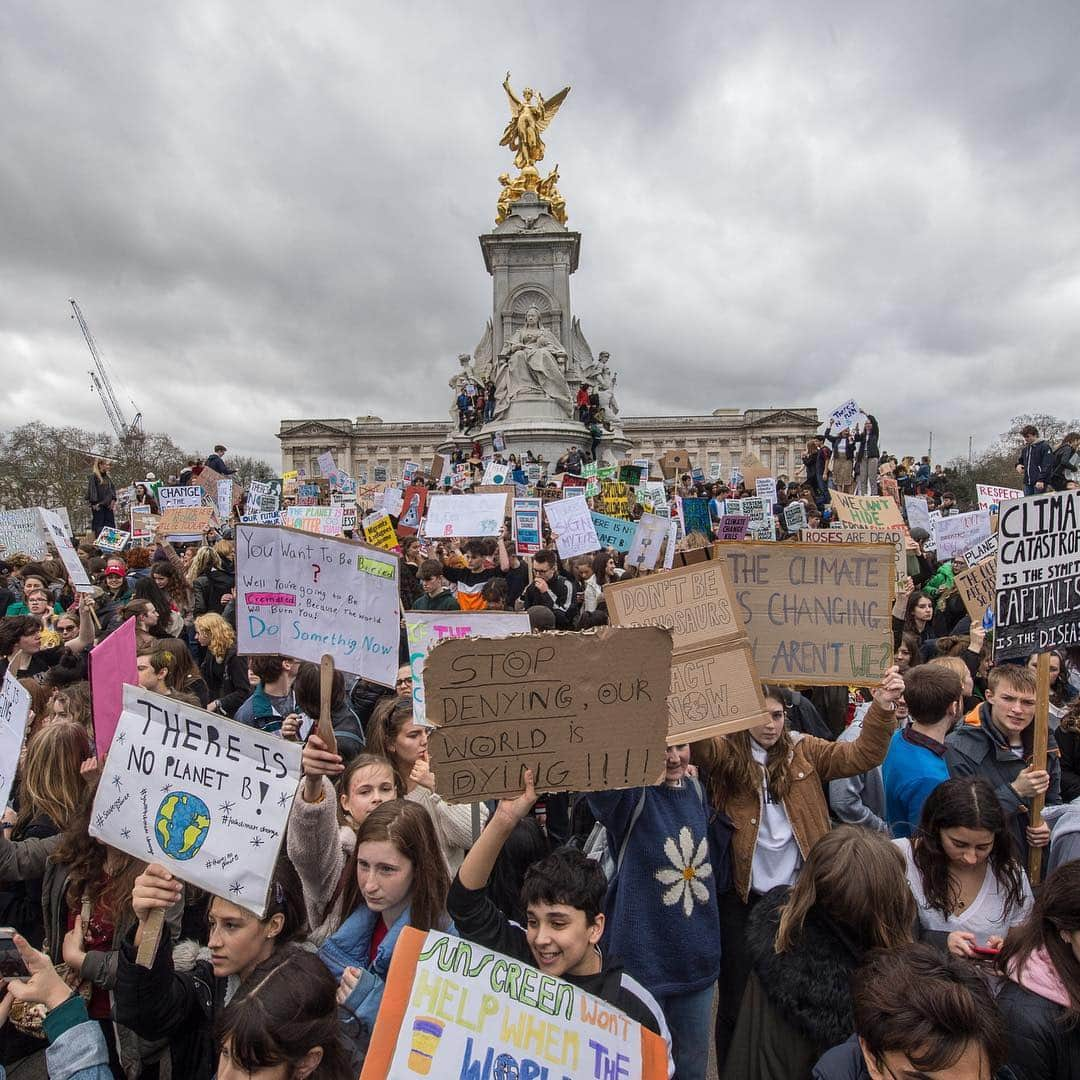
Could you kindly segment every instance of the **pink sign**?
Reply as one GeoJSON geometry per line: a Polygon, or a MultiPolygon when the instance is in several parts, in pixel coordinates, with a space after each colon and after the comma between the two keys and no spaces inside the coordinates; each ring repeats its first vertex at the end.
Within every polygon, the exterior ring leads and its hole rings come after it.
{"type": "Polygon", "coordinates": [[[90,652],[89,668],[96,749],[98,758],[104,758],[110,746],[122,712],[124,684],[138,686],[138,672],[136,662],[136,641],[135,620],[133,616],[90,652]]]}

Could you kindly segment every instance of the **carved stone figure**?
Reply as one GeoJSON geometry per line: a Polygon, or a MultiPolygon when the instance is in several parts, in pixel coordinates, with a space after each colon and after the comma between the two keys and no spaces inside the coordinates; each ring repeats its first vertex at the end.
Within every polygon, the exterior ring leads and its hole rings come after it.
{"type": "Polygon", "coordinates": [[[618,405],[615,398],[615,387],[618,374],[611,370],[608,363],[610,355],[607,351],[601,351],[598,358],[598,372],[593,376],[601,414],[601,423],[608,430],[621,436],[622,432],[618,405]]]}
{"type": "Polygon", "coordinates": [[[544,158],[545,146],[541,137],[570,91],[570,86],[565,87],[546,101],[540,93],[533,102],[533,88],[525,87],[522,93],[522,99],[518,99],[509,84],[510,74],[508,70],[503,85],[510,102],[511,118],[504,130],[500,145],[506,146],[515,153],[515,164],[519,170],[533,165],[544,158]]]}
{"type": "Polygon", "coordinates": [[[508,340],[500,352],[496,369],[496,417],[505,419],[515,399],[524,398],[546,398],[556,402],[565,416],[570,417],[572,409],[572,399],[565,375],[566,351],[555,336],[540,325],[540,310],[532,305],[525,313],[525,325],[508,340]]]}
{"type": "Polygon", "coordinates": [[[452,400],[450,410],[451,417],[456,422],[458,418],[457,398],[464,388],[479,386],[477,374],[473,367],[472,358],[467,352],[459,355],[458,360],[460,367],[460,371],[450,379],[448,384],[452,390],[452,400]]]}

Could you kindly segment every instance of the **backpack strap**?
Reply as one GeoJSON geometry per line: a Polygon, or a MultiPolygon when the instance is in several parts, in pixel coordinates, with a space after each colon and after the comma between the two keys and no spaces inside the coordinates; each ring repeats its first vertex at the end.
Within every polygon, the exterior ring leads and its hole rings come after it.
{"type": "Polygon", "coordinates": [[[621,868],[632,831],[643,810],[648,791],[648,787],[643,787],[640,798],[635,806],[628,823],[627,829],[619,849],[615,864],[615,877],[621,868]]]}

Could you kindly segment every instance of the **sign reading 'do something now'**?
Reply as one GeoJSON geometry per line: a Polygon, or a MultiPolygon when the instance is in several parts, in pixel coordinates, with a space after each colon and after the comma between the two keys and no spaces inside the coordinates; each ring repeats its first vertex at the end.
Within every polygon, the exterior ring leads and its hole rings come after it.
{"type": "Polygon", "coordinates": [[[132,686],[124,686],[124,707],[96,794],[89,829],[90,835],[139,859],[164,864],[175,876],[262,916],[273,871],[300,776],[301,746],[220,716],[132,686]]]}
{"type": "Polygon", "coordinates": [[[525,769],[532,769],[537,791],[593,791],[655,784],[664,764],[667,720],[666,702],[671,680],[672,639],[670,631],[661,627],[603,628],[585,633],[521,635],[502,640],[452,639],[437,644],[428,655],[424,675],[427,721],[437,726],[429,735],[429,751],[438,793],[451,802],[469,802],[521,793],[525,769]]]}
{"type": "Polygon", "coordinates": [[[827,548],[816,544],[723,543],[714,545],[715,556],[726,558],[735,594],[735,617],[742,622],[753,649],[756,669],[765,682],[813,685],[875,686],[893,661],[891,613],[894,597],[894,548],[890,545],[846,545],[827,548]]]}
{"type": "Polygon", "coordinates": [[[318,663],[324,654],[330,654],[338,668],[391,688],[395,683],[400,635],[397,556],[353,541],[321,536],[280,527],[241,525],[236,529],[238,653],[245,654],[277,653],[318,663]]]}

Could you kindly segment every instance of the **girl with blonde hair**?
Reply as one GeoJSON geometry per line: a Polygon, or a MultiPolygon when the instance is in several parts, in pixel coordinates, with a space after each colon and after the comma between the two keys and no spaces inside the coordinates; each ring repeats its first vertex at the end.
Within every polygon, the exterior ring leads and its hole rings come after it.
{"type": "Polygon", "coordinates": [[[235,631],[221,615],[206,612],[195,619],[196,639],[205,652],[199,666],[211,698],[207,706],[209,711],[232,716],[252,691],[246,661],[237,655],[235,631]]]}

